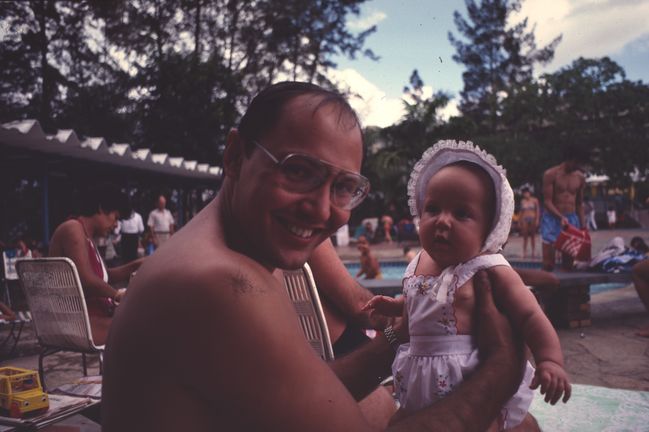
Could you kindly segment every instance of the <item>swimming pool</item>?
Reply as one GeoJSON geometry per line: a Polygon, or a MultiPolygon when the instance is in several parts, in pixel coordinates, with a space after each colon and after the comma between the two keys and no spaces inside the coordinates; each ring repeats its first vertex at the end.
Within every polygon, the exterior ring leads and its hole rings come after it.
{"type": "MultiPolygon", "coordinates": [[[[384,280],[401,280],[408,264],[404,261],[381,261],[380,265],[384,280]]],[[[627,285],[623,283],[603,283],[599,284],[590,284],[590,294],[594,294],[621,288],[627,285]]],[[[541,268],[541,262],[511,261],[510,262],[514,267],[523,268],[541,268]]],[[[347,262],[345,265],[349,273],[355,277],[360,268],[360,264],[355,262],[347,262]]]]}

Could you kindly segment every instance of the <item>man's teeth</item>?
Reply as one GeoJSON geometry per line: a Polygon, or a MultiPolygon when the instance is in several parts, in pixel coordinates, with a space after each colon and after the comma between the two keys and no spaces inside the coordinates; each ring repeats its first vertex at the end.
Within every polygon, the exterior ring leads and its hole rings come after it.
{"type": "Polygon", "coordinates": [[[300,237],[304,238],[308,238],[312,236],[314,230],[302,228],[295,226],[288,226],[289,230],[294,234],[300,237]]]}

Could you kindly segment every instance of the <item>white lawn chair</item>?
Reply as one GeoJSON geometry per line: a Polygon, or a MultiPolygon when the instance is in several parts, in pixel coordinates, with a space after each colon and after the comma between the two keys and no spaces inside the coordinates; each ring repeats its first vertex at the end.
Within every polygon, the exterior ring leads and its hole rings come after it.
{"type": "MultiPolygon", "coordinates": [[[[15,319],[11,321],[0,319],[0,327],[8,326],[8,333],[0,343],[0,353],[10,358],[17,346],[25,324],[31,321],[31,316],[30,311],[15,311],[16,315],[15,319]],[[5,354],[5,346],[10,347],[5,354]]],[[[8,251],[2,251],[4,292],[3,300],[8,307],[14,308],[16,306],[12,303],[10,284],[18,285],[18,279],[15,266],[17,260],[31,258],[31,252],[26,257],[18,257],[8,251]]]]}
{"type": "Polygon", "coordinates": [[[39,373],[44,387],[45,385],[43,363],[43,358],[59,351],[70,351],[82,354],[83,370],[84,376],[87,376],[86,354],[99,354],[99,368],[102,373],[104,345],[97,346],[93,341],[84,295],[75,263],[68,258],[58,257],[56,258],[40,258],[18,261],[16,267],[21,285],[25,293],[32,316],[36,334],[42,350],[39,356],[39,373]]]}
{"type": "Polygon", "coordinates": [[[306,338],[309,343],[320,357],[326,361],[333,360],[334,356],[330,337],[318,293],[312,273],[308,264],[305,264],[302,269],[291,271],[284,271],[284,284],[288,294],[295,307],[297,313],[306,338]]]}

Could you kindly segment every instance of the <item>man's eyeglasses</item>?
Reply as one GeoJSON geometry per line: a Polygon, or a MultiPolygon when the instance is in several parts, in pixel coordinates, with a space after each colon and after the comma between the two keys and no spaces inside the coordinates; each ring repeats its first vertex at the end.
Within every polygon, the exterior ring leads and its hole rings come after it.
{"type": "Polygon", "coordinates": [[[256,141],[251,141],[275,163],[281,175],[282,186],[286,191],[301,193],[308,193],[323,185],[331,175],[335,175],[331,188],[331,201],[334,206],[346,210],[350,210],[358,206],[368,194],[370,187],[369,180],[360,174],[342,169],[325,161],[307,155],[296,153],[291,153],[279,160],[264,147],[256,141]]]}

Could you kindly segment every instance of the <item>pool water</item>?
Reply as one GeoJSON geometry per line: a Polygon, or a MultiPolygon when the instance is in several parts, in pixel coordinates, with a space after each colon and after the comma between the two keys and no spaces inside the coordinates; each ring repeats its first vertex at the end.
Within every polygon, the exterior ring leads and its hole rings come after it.
{"type": "MultiPolygon", "coordinates": [[[[383,279],[390,280],[401,280],[408,264],[403,261],[382,261],[380,264],[383,279]]],[[[623,283],[604,283],[600,284],[594,284],[590,285],[590,294],[594,294],[621,288],[627,285],[623,283]]],[[[510,264],[515,267],[524,268],[541,268],[541,262],[528,262],[522,261],[520,262],[510,261],[510,264]]],[[[360,264],[352,262],[353,263],[345,263],[346,268],[351,275],[355,277],[360,268],[360,264]]]]}

